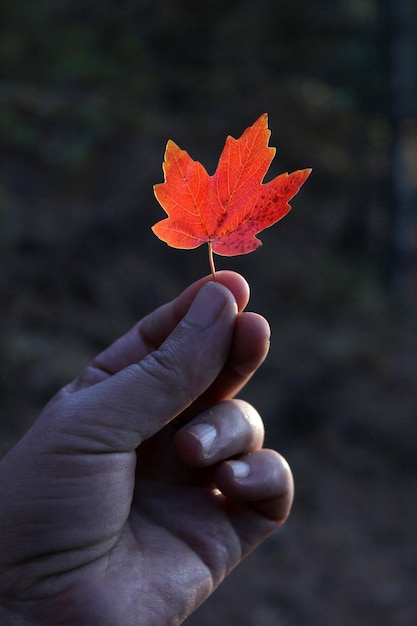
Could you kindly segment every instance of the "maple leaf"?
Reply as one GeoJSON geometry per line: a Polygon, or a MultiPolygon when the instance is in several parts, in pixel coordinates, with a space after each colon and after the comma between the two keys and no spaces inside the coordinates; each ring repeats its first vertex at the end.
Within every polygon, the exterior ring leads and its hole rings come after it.
{"type": "Polygon", "coordinates": [[[265,184],[261,184],[274,157],[276,150],[268,145],[270,134],[267,114],[264,114],[237,139],[228,136],[214,175],[210,176],[201,163],[192,159],[186,151],[182,150],[170,139],[167,144],[163,166],[164,182],[154,186],[155,197],[169,216],[153,225],[152,230],[158,237],[173,248],[192,249],[208,242],[210,267],[214,276],[213,252],[225,256],[231,256],[249,253],[263,244],[255,235],[271,226],[285,216],[291,208],[288,202],[294,197],[311,172],[311,169],[298,170],[292,173],[284,173],[265,184]]]}

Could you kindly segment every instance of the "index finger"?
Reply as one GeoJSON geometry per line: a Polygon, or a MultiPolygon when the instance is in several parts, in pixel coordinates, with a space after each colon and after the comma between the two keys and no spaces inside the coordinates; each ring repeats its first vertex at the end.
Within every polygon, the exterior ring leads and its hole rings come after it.
{"type": "MultiPolygon", "coordinates": [[[[63,389],[61,393],[72,393],[95,384],[122,370],[126,367],[140,361],[160,346],[170,334],[185,315],[199,290],[207,282],[212,281],[212,276],[208,275],[189,286],[175,299],[152,312],[136,324],[124,335],[118,339],[96,357],[77,378],[63,389]]],[[[249,287],[245,279],[239,274],[229,271],[218,271],[216,275],[216,281],[222,284],[232,292],[236,300],[239,312],[243,310],[249,301],[249,287]]]]}

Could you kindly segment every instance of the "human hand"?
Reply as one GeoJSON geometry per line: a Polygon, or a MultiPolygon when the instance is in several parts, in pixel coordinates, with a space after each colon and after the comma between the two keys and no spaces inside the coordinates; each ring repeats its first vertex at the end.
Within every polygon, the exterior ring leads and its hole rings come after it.
{"type": "Polygon", "coordinates": [[[92,361],[85,371],[52,399],[34,425],[0,463],[0,623],[5,625],[82,626],[153,626],[180,624],[213,590],[240,560],[288,517],[293,495],[292,475],[284,459],[272,450],[263,449],[263,424],[254,407],[233,398],[265,358],[270,338],[267,322],[255,313],[242,312],[250,295],[243,277],[231,272],[217,272],[215,284],[208,277],[190,286],[175,300],[154,311],[92,361]]]}

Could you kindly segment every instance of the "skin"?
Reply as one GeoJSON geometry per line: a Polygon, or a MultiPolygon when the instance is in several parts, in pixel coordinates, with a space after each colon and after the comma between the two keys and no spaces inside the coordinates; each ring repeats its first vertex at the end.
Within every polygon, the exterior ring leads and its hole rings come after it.
{"type": "Polygon", "coordinates": [[[293,482],[288,464],[277,452],[263,448],[264,429],[261,418],[252,406],[234,398],[266,357],[269,344],[269,326],[261,316],[244,311],[249,298],[248,285],[240,275],[230,272],[217,272],[215,284],[207,277],[191,285],[176,299],[151,313],[92,361],[85,371],[52,399],[29,431],[0,463],[0,624],[41,626],[155,626],[179,624],[198,607],[241,559],[287,519],[293,498],[293,482]]]}

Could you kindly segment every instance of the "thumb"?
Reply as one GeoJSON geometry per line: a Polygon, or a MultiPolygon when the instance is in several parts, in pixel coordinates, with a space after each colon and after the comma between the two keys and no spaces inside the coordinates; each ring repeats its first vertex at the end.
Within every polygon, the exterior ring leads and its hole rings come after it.
{"type": "Polygon", "coordinates": [[[86,451],[127,451],[135,449],[141,442],[158,432],[161,428],[185,409],[208,388],[222,370],[229,353],[238,309],[233,294],[220,283],[208,282],[201,288],[185,316],[161,346],[138,363],[129,366],[102,382],[85,389],[66,398],[65,418],[59,420],[65,431],[66,438],[74,436],[74,441],[67,441],[73,453],[76,449],[86,451]]]}

